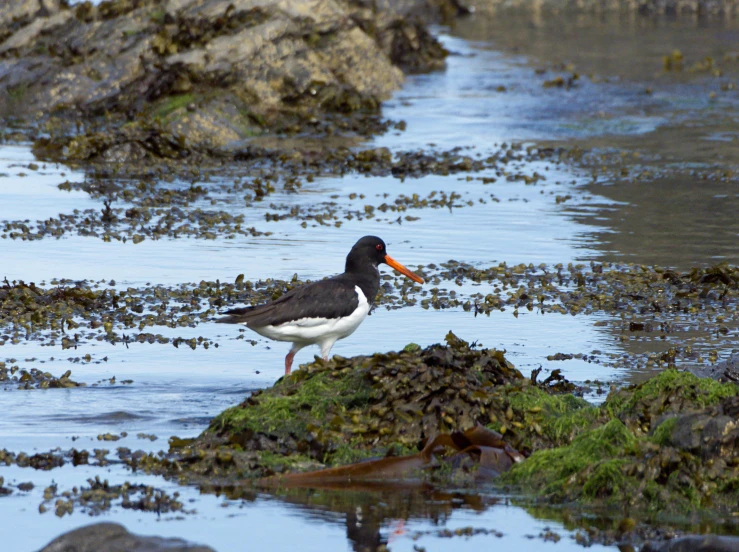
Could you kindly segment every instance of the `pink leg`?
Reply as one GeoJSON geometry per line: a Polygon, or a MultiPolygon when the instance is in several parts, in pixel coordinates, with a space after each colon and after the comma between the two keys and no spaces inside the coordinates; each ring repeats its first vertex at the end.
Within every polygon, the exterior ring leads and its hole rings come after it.
{"type": "Polygon", "coordinates": [[[285,375],[290,375],[292,363],[297,351],[291,349],[289,353],[287,355],[285,359],[285,375]]]}

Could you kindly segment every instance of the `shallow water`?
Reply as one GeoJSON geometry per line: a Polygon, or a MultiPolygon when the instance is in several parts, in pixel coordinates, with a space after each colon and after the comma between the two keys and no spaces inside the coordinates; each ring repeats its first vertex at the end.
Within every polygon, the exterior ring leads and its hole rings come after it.
{"type": "MultiPolygon", "coordinates": [[[[413,76],[385,107],[386,117],[407,122],[407,131],[378,137],[374,144],[397,150],[466,146],[484,156],[505,141],[595,146],[604,158],[586,160],[583,167],[537,160],[515,170],[547,177],[533,185],[501,178],[489,185],[463,174],[412,179],[355,176],[316,179],[294,194],[279,190],[249,210],[233,204],[218,208],[245,213],[249,224],[274,233],[268,237],[204,240],[186,238],[105,243],[96,237],[73,236],[32,241],[1,239],[2,277],[47,283],[56,278],[116,281],[115,286],[167,285],[210,280],[232,281],[241,272],[250,280],[272,277],[313,279],[341,271],[347,250],[359,235],[378,234],[388,243],[391,255],[410,267],[455,259],[480,266],[625,260],[681,268],[739,261],[735,143],[738,100],[736,90],[721,93],[720,85],[733,79],[731,66],[722,78],[703,73],[663,74],[661,56],[689,40],[691,61],[731,52],[735,30],[727,22],[662,22],[653,27],[633,19],[594,27],[575,22],[562,26],[525,18],[506,19],[478,17],[460,21],[453,29],[438,29],[452,52],[446,72],[413,76]],[[302,226],[297,218],[265,223],[264,213],[332,201],[342,210],[382,204],[385,194],[427,195],[432,191],[457,192],[475,205],[450,209],[419,209],[417,221],[396,223],[393,213],[333,226],[302,226]],[[543,87],[542,82],[574,71],[557,65],[572,63],[584,74],[570,90],[543,87]],[[643,169],[662,171],[653,178],[637,177],[643,169]],[[363,201],[349,200],[351,193],[365,193],[363,201]],[[719,168],[723,177],[709,177],[719,168]]],[[[120,521],[135,533],[180,536],[224,550],[239,549],[246,538],[277,550],[348,549],[391,540],[390,549],[458,550],[484,545],[547,551],[554,545],[537,536],[548,527],[563,536],[556,549],[576,549],[569,530],[556,521],[537,519],[505,498],[487,491],[472,499],[415,500],[418,490],[387,494],[318,492],[310,495],[272,496],[255,492],[249,499],[216,497],[114,466],[104,468],[67,466],[43,473],[15,467],[0,469],[7,484],[34,480],[35,490],[0,499],[0,515],[17,530],[6,535],[8,550],[35,550],[62,531],[94,521],[78,511],[59,520],[52,512],[38,514],[44,487],[53,480],[66,490],[98,474],[113,482],[136,481],[181,494],[187,507],[198,511],[180,518],[115,509],[99,518],[120,521]],[[470,526],[504,534],[443,538],[436,531],[470,526]],[[363,532],[355,516],[368,511],[363,532]]],[[[195,328],[179,328],[171,335],[208,338],[220,346],[206,349],[135,343],[128,346],[92,341],[69,351],[28,341],[0,346],[0,359],[24,368],[38,367],[58,375],[69,369],[87,388],[37,391],[4,390],[0,446],[16,452],[79,448],[166,450],[168,436],[193,437],[205,428],[210,417],[280,377],[286,346],[258,339],[254,346],[237,339],[238,330],[202,323],[195,328]],[[97,441],[97,434],[125,432],[129,436],[114,443],[97,441]],[[154,442],[134,437],[140,432],[159,436],[154,442]],[[89,353],[92,361],[74,361],[89,353]]],[[[678,340],[693,339],[698,352],[716,348],[720,359],[736,348],[734,334],[715,339],[687,327],[663,341],[645,335],[621,339],[624,321],[617,317],[500,312],[477,317],[460,309],[433,311],[416,306],[393,310],[378,309],[355,334],[337,344],[333,352],[347,356],[440,342],[450,328],[463,339],[502,349],[525,375],[540,365],[547,371],[560,367],[576,383],[592,380],[619,384],[641,380],[659,367],[646,368],[643,362],[621,365],[616,359],[662,351],[678,340]],[[555,363],[545,357],[558,353],[596,353],[597,362],[578,359],[555,363]]],[[[34,160],[27,146],[0,146],[0,220],[38,220],[79,209],[102,209],[102,204],[81,192],[62,192],[56,186],[64,181],[81,182],[86,175],[61,166],[39,164],[38,171],[25,168],[34,160]]],[[[596,403],[604,398],[595,383],[586,396],[596,403]]],[[[308,362],[315,350],[301,351],[297,362],[308,362]]]]}

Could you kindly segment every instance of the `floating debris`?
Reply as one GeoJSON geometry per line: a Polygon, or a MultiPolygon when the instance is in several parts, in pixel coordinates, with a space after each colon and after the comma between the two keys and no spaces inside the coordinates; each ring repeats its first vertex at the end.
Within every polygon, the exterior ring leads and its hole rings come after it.
{"type": "Polygon", "coordinates": [[[476,480],[492,479],[509,470],[514,463],[524,461],[524,456],[502,440],[502,435],[478,425],[463,432],[442,433],[427,442],[421,451],[415,454],[371,460],[315,471],[282,475],[258,480],[255,485],[270,487],[274,486],[285,487],[297,486],[319,488],[325,485],[333,486],[339,484],[344,488],[351,489],[353,484],[363,484],[368,481],[377,481],[406,479],[418,475],[420,470],[433,467],[439,468],[437,455],[445,449],[450,449],[458,453],[442,460],[452,468],[458,468],[463,460],[469,458],[474,462],[476,480]]]}
{"type": "Polygon", "coordinates": [[[53,507],[55,513],[59,518],[67,514],[71,515],[76,508],[89,515],[100,515],[117,505],[125,509],[135,510],[145,512],[153,512],[159,515],[173,512],[184,513],[189,513],[178,499],[179,493],[175,492],[170,496],[166,492],[150,486],[126,482],[122,484],[112,485],[96,476],[87,480],[88,486],[76,487],[69,491],[60,492],[57,485],[53,484],[44,490],[44,500],[38,509],[43,512],[53,507]]]}
{"type": "Polygon", "coordinates": [[[30,370],[20,369],[16,366],[12,366],[8,368],[6,362],[0,362],[0,386],[6,386],[11,385],[19,389],[38,389],[61,388],[68,388],[85,386],[85,383],[79,383],[70,379],[71,374],[71,370],[67,370],[61,377],[55,377],[50,372],[45,372],[35,368],[31,368],[30,370]]]}
{"type": "MultiPolygon", "coordinates": [[[[329,175],[342,176],[348,172],[377,176],[393,176],[399,179],[416,178],[432,174],[446,175],[463,173],[492,172],[511,181],[519,180],[531,185],[547,179],[529,165],[537,161],[559,162],[559,150],[526,147],[516,144],[507,144],[497,150],[479,157],[458,147],[447,151],[409,151],[393,154],[386,148],[355,151],[349,148],[320,152],[253,150],[231,170],[233,177],[219,165],[218,177],[212,177],[207,169],[179,166],[152,167],[151,174],[124,174],[112,171],[105,165],[82,182],[64,181],[57,186],[62,191],[82,191],[100,203],[99,208],[78,209],[33,222],[25,219],[0,221],[0,239],[31,241],[75,235],[99,238],[106,242],[115,241],[140,243],[146,240],[193,238],[198,239],[233,239],[238,236],[269,237],[272,233],[269,223],[257,228],[249,214],[250,208],[260,205],[279,189],[298,194],[304,183],[329,175]]],[[[426,196],[399,194],[396,198],[381,197],[375,200],[361,196],[367,201],[360,207],[351,202],[326,201],[297,207],[294,203],[270,203],[270,212],[258,214],[267,223],[289,219],[300,220],[303,227],[332,225],[339,226],[346,221],[370,219],[392,223],[411,223],[421,217],[408,215],[408,210],[466,208],[497,199],[493,196],[465,197],[456,189],[429,191],[426,196]]],[[[128,170],[138,171],[138,164],[131,164],[128,170]]],[[[494,177],[481,177],[493,181],[494,177]]]]}

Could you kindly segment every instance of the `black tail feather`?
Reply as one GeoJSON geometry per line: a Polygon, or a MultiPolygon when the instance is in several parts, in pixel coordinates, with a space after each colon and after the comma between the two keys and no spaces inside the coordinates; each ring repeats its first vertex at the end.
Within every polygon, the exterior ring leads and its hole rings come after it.
{"type": "Polygon", "coordinates": [[[226,311],[219,313],[224,316],[215,320],[216,323],[244,323],[249,314],[256,308],[251,306],[249,307],[245,307],[230,309],[226,311]]]}

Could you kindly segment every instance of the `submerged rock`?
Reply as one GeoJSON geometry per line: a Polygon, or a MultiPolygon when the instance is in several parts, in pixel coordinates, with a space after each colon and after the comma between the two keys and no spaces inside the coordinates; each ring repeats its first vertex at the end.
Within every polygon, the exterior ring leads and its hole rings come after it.
{"type": "MultiPolygon", "coordinates": [[[[158,515],[176,512],[180,514],[185,513],[192,513],[184,508],[183,504],[178,500],[179,494],[175,492],[171,496],[164,491],[147,485],[125,482],[121,484],[111,484],[106,480],[102,480],[98,476],[87,480],[88,486],[75,487],[71,493],[67,491],[61,492],[55,482],[44,490],[44,501],[38,509],[42,513],[52,509],[57,517],[73,514],[75,509],[90,516],[99,515],[109,510],[115,505],[120,505],[123,509],[145,512],[154,512],[158,515]]],[[[108,463],[101,460],[101,464],[108,463]]]]}
{"type": "Polygon", "coordinates": [[[50,373],[32,367],[30,370],[20,369],[16,366],[8,368],[6,362],[0,362],[0,386],[6,389],[10,386],[20,389],[37,389],[60,388],[67,388],[85,386],[85,383],[79,383],[70,379],[71,374],[71,370],[68,370],[59,377],[54,376],[50,373]]]}
{"type": "Polygon", "coordinates": [[[40,552],[65,552],[73,550],[77,552],[98,552],[102,550],[109,552],[214,552],[212,548],[201,545],[191,544],[181,539],[143,536],[133,534],[120,524],[108,522],[102,522],[72,530],[58,537],[43,548],[40,552]]]}

